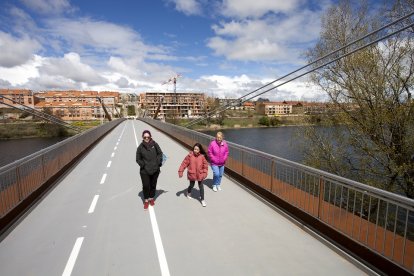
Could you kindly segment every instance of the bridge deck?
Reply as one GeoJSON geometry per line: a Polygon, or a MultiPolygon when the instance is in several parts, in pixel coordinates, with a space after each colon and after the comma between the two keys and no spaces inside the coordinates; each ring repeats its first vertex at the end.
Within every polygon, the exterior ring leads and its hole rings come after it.
{"type": "MultiPolygon", "coordinates": [[[[360,275],[365,273],[344,258],[226,177],[223,178],[223,191],[215,193],[211,190],[212,174],[210,170],[205,189],[207,207],[203,208],[198,200],[186,198],[183,192],[189,184],[185,178],[179,179],[176,171],[188,151],[167,136],[139,121],[126,121],[111,132],[71,169],[44,198],[0,243],[0,275],[61,275],[65,270],[66,275],[161,275],[160,258],[163,269],[173,275],[330,275],[360,275]],[[150,129],[154,137],[168,157],[158,181],[156,204],[154,209],[143,211],[139,170],[135,162],[136,136],[139,142],[143,129],[150,129]],[[154,219],[151,214],[155,215],[165,255],[166,262],[162,261],[162,252],[154,240],[154,219]],[[75,243],[78,239],[79,252],[77,256],[75,243]]],[[[197,184],[193,196],[198,194],[197,184]]]]}

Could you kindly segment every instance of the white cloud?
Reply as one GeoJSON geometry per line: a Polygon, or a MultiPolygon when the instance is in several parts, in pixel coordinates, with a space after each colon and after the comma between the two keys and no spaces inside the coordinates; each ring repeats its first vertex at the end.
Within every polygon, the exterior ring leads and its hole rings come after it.
{"type": "MultiPolygon", "coordinates": [[[[230,77],[214,75],[215,76],[203,76],[193,84],[199,86],[211,96],[223,98],[239,98],[259,88],[272,81],[271,79],[253,79],[245,75],[230,77]]],[[[248,98],[255,96],[252,100],[257,100],[258,97],[267,98],[280,101],[283,100],[327,100],[325,93],[317,87],[305,81],[296,80],[260,95],[258,94],[281,83],[280,81],[276,83],[249,95],[248,98]]]]}
{"type": "Polygon", "coordinates": [[[70,4],[69,1],[65,0],[21,0],[22,3],[35,12],[41,13],[44,14],[59,14],[73,9],[70,4]]]}
{"type": "Polygon", "coordinates": [[[9,34],[0,31],[0,67],[5,67],[9,68],[21,65],[32,59],[34,54],[42,47],[37,41],[30,38],[26,36],[21,38],[16,38],[9,34]]]}
{"type": "Polygon", "coordinates": [[[305,0],[253,0],[255,1],[247,0],[224,0],[222,6],[221,12],[224,16],[231,17],[241,18],[254,17],[260,17],[264,15],[269,12],[280,13],[286,13],[290,12],[294,10],[302,4],[305,0]]]}
{"type": "Polygon", "coordinates": [[[50,33],[55,37],[59,37],[68,47],[73,48],[77,51],[88,51],[94,54],[99,53],[105,55],[116,55],[143,58],[150,54],[166,54],[166,50],[161,47],[150,45],[146,45],[142,40],[139,34],[132,29],[128,27],[102,21],[96,21],[85,18],[81,18],[76,20],[62,19],[52,19],[48,21],[48,28],[50,33]]]}
{"type": "MultiPolygon", "coordinates": [[[[18,85],[22,85],[28,82],[30,78],[35,78],[39,76],[38,68],[42,63],[42,59],[39,55],[35,55],[29,60],[25,62],[27,63],[16,66],[10,68],[0,67],[0,79],[8,82],[14,86],[18,85]]],[[[26,88],[30,89],[30,85],[26,88]]]]}
{"type": "Polygon", "coordinates": [[[135,86],[134,85],[130,83],[128,79],[124,77],[122,77],[118,79],[115,83],[118,87],[123,88],[135,88],[135,86]]]}
{"type": "Polygon", "coordinates": [[[196,15],[201,13],[201,7],[199,3],[195,0],[171,0],[169,1],[175,4],[176,11],[177,10],[187,15],[196,15]]]}
{"type": "Polygon", "coordinates": [[[83,82],[92,85],[106,82],[106,80],[102,77],[90,66],[82,62],[79,54],[75,53],[69,53],[65,54],[63,58],[50,58],[46,59],[42,66],[39,69],[39,73],[51,76],[58,76],[69,79],[75,82],[83,82]]]}
{"type": "Polygon", "coordinates": [[[222,22],[211,27],[217,36],[210,38],[207,42],[207,46],[214,50],[215,54],[225,57],[230,60],[251,61],[270,61],[298,63],[300,54],[304,51],[303,44],[310,43],[318,37],[320,28],[320,13],[306,10],[285,18],[273,17],[269,17],[262,19],[233,20],[229,22],[222,22]]]}

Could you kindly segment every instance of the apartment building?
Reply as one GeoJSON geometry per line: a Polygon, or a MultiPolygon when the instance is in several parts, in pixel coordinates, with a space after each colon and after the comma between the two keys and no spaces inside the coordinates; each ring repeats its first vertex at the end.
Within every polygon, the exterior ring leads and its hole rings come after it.
{"type": "Polygon", "coordinates": [[[332,109],[329,104],[321,102],[291,101],[284,101],[282,102],[256,102],[256,109],[258,114],[270,116],[280,115],[295,114],[317,114],[324,113],[328,111],[328,109],[332,109]]]}
{"type": "Polygon", "coordinates": [[[140,100],[139,98],[140,107],[146,111],[146,116],[153,117],[161,101],[161,105],[160,110],[157,117],[160,118],[187,117],[191,118],[194,117],[198,117],[204,114],[205,102],[206,101],[204,93],[191,93],[179,92],[175,93],[167,92],[148,92],[140,94],[140,100]]]}
{"type": "Polygon", "coordinates": [[[34,98],[33,93],[31,90],[23,89],[0,89],[0,95],[5,97],[6,98],[0,97],[0,108],[10,108],[9,104],[10,105],[17,107],[21,107],[22,104],[28,106],[32,108],[34,108],[34,98]]]}
{"type": "Polygon", "coordinates": [[[273,116],[278,115],[282,115],[291,114],[293,110],[293,105],[295,105],[291,102],[289,103],[285,101],[281,102],[256,102],[256,112],[261,115],[273,116]]]}
{"type": "Polygon", "coordinates": [[[242,109],[245,110],[254,111],[255,109],[255,104],[252,102],[244,102],[242,105],[242,109]]]}
{"type": "Polygon", "coordinates": [[[47,108],[55,115],[60,117],[64,120],[95,120],[104,117],[104,112],[99,99],[100,98],[104,104],[108,112],[113,115],[117,114],[116,107],[119,101],[119,92],[112,92],[106,91],[102,92],[92,91],[77,91],[71,90],[69,91],[49,91],[37,93],[35,95],[36,100],[35,108],[39,110],[43,110],[47,108]]]}

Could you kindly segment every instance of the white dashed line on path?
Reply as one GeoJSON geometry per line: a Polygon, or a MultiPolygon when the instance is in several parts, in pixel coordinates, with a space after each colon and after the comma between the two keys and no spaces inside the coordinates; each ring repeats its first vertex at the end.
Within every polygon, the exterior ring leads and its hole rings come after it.
{"type": "Polygon", "coordinates": [[[99,199],[99,195],[95,195],[88,211],[89,214],[94,212],[98,199],[99,199]]]}
{"type": "Polygon", "coordinates": [[[109,161],[107,165],[107,167],[108,169],[111,165],[112,161],[109,161]]]}
{"type": "Polygon", "coordinates": [[[84,239],[84,237],[78,237],[73,248],[67,263],[63,273],[62,272],[62,276],[70,276],[72,272],[74,266],[78,255],[84,239]]]}
{"type": "Polygon", "coordinates": [[[107,174],[106,173],[104,174],[103,175],[101,179],[100,184],[104,184],[104,183],[106,179],[107,174]]]}

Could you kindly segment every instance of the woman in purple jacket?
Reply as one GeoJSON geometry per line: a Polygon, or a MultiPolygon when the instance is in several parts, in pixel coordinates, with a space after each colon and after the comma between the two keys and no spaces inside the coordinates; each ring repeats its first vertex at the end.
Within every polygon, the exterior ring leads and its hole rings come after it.
{"type": "Polygon", "coordinates": [[[221,191],[221,179],[224,172],[224,166],[228,156],[229,151],[227,143],[223,140],[223,136],[222,132],[217,132],[216,139],[211,142],[208,148],[208,153],[210,160],[211,165],[213,172],[213,191],[217,192],[218,190],[221,191]]]}

